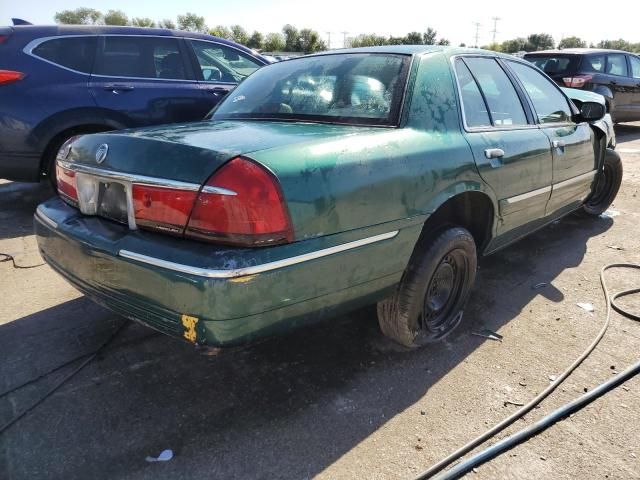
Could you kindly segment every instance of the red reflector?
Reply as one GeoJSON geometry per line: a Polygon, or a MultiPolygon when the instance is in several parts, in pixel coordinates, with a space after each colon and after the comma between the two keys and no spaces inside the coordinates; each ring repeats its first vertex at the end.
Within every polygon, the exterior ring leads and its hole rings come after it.
{"type": "Polygon", "coordinates": [[[72,200],[73,204],[77,204],[78,200],[76,174],[75,172],[62,167],[58,164],[56,164],[56,176],[58,192],[67,200],[72,200]]]}
{"type": "Polygon", "coordinates": [[[192,208],[198,194],[198,191],[190,191],[134,184],[132,190],[133,204],[136,222],[138,226],[159,230],[175,234],[182,234],[185,228],[192,208]]]}
{"type": "Polygon", "coordinates": [[[9,35],[0,35],[0,44],[4,43],[9,37],[9,35]]]}
{"type": "Polygon", "coordinates": [[[293,231],[287,208],[278,181],[268,170],[248,159],[237,157],[226,164],[208,181],[198,197],[187,228],[186,235],[242,246],[266,246],[293,241],[293,231]]]}
{"type": "Polygon", "coordinates": [[[20,80],[24,78],[25,74],[21,72],[5,70],[0,70],[0,85],[4,85],[12,83],[20,80]]]}
{"type": "Polygon", "coordinates": [[[566,86],[570,88],[580,88],[584,87],[585,83],[591,81],[593,77],[592,75],[578,75],[573,77],[563,77],[563,81],[566,86]]]}

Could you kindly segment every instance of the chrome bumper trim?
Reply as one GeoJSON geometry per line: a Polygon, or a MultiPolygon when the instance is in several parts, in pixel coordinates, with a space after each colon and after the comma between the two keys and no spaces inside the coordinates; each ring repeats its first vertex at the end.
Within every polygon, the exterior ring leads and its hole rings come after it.
{"type": "Polygon", "coordinates": [[[57,229],[58,225],[56,222],[51,219],[44,213],[40,207],[38,207],[36,211],[36,218],[44,223],[50,227],[54,229],[57,229]]]}
{"type": "Polygon", "coordinates": [[[233,269],[220,270],[201,268],[172,262],[129,251],[125,250],[120,250],[117,254],[121,257],[177,272],[208,278],[227,279],[253,275],[298,264],[363,246],[393,238],[400,232],[398,230],[354,241],[328,248],[276,261],[248,267],[233,269]]]}

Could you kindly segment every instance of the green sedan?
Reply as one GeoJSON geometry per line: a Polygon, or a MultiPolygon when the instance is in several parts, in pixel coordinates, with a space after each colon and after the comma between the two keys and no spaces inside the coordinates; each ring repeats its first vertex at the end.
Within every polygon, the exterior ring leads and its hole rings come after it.
{"type": "Polygon", "coordinates": [[[64,144],[57,157],[58,197],[38,206],[35,227],[41,254],[52,267],[87,296],[115,312],[166,333],[209,348],[237,346],[377,302],[379,323],[384,334],[408,348],[442,339],[461,323],[466,300],[474,282],[478,255],[491,253],[576,210],[586,217],[601,215],[615,198],[622,178],[622,164],[597,125],[605,114],[602,102],[581,98],[579,109],[546,75],[526,61],[493,52],[426,46],[396,46],[334,51],[265,66],[241,83],[205,121],[77,137],[64,144]]]}

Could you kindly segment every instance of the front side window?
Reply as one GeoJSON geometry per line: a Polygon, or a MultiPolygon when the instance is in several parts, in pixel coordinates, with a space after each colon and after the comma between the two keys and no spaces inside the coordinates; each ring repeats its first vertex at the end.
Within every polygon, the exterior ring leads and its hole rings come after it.
{"type": "Polygon", "coordinates": [[[571,73],[575,72],[580,59],[578,55],[561,54],[559,55],[544,55],[533,54],[524,56],[524,59],[532,63],[549,75],[557,75],[571,73]]]}
{"type": "Polygon", "coordinates": [[[99,54],[94,71],[95,74],[108,76],[159,79],[186,79],[183,57],[180,52],[178,40],[173,38],[112,36],[105,36],[103,46],[99,54]]]}
{"type": "Polygon", "coordinates": [[[491,117],[495,126],[518,126],[527,124],[526,115],[515,88],[506,74],[495,59],[490,58],[468,57],[463,59],[477,81],[489,108],[491,117]]]}
{"type": "Polygon", "coordinates": [[[404,93],[404,88],[410,64],[410,56],[394,54],[337,54],[305,57],[263,67],[237,87],[232,94],[227,96],[214,113],[213,119],[285,119],[373,125],[392,125],[397,123],[404,93]]]}
{"type": "Polygon", "coordinates": [[[472,128],[477,127],[491,126],[491,120],[484,100],[477,84],[467,67],[461,59],[457,59],[455,63],[455,67],[462,100],[465,119],[467,126],[472,128]]]}
{"type": "Polygon", "coordinates": [[[238,83],[250,75],[262,66],[262,64],[237,49],[220,44],[209,42],[192,40],[191,42],[202,73],[203,81],[238,83]]]}
{"type": "Polygon", "coordinates": [[[622,76],[627,76],[627,71],[626,56],[623,54],[609,54],[607,57],[607,66],[606,73],[611,75],[622,76]]]}
{"type": "Polygon", "coordinates": [[[63,37],[45,41],[32,50],[32,54],[61,66],[84,73],[91,73],[95,57],[97,41],[97,37],[63,37]]]}
{"type": "Polygon", "coordinates": [[[629,61],[630,59],[632,77],[636,79],[640,79],[640,58],[633,56],[629,56],[629,61]]]}
{"type": "Polygon", "coordinates": [[[509,65],[519,79],[533,104],[539,123],[543,124],[547,123],[570,122],[572,117],[571,110],[567,101],[564,96],[553,83],[537,71],[524,64],[508,61],[509,65]]]}

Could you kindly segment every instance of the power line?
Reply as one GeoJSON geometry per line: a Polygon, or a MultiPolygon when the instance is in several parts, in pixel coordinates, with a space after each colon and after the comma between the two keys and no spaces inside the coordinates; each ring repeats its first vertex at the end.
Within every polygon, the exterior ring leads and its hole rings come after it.
{"type": "Polygon", "coordinates": [[[476,29],[475,36],[475,42],[474,47],[477,48],[478,48],[479,35],[479,29],[481,26],[481,24],[477,22],[473,22],[473,26],[474,25],[476,29]]]}
{"type": "Polygon", "coordinates": [[[327,33],[328,37],[328,48],[330,51],[331,47],[331,33],[330,31],[324,33],[327,33]]]}
{"type": "Polygon", "coordinates": [[[347,35],[350,33],[346,31],[343,31],[339,33],[342,33],[343,35],[343,47],[346,48],[347,46],[347,35]]]}
{"type": "Polygon", "coordinates": [[[498,33],[497,28],[497,23],[502,19],[499,17],[492,17],[492,19],[494,23],[494,27],[492,32],[491,32],[493,35],[492,39],[492,43],[496,44],[496,34],[498,33]]]}

